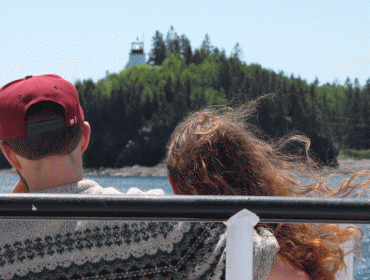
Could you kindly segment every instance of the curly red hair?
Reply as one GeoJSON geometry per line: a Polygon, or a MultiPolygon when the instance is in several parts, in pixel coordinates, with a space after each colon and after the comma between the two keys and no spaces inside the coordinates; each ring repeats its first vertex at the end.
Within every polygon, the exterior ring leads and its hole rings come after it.
{"type": "MultiPolygon", "coordinates": [[[[331,176],[323,178],[318,175],[318,166],[313,161],[308,154],[310,143],[309,139],[300,135],[291,136],[276,142],[267,142],[256,136],[257,129],[250,125],[246,124],[245,119],[253,110],[253,102],[249,107],[245,107],[234,110],[230,108],[209,108],[192,114],[176,127],[169,142],[166,161],[169,173],[176,182],[181,194],[206,195],[238,195],[261,196],[311,196],[342,197],[347,196],[354,190],[370,184],[369,181],[354,185],[353,180],[360,175],[369,175],[367,172],[356,174],[349,180],[344,181],[341,185],[329,188],[324,181],[331,176]],[[295,156],[281,152],[291,142],[304,144],[305,150],[304,156],[295,156]],[[304,184],[297,179],[297,174],[316,179],[314,184],[304,184]]],[[[363,231],[358,227],[352,226],[342,230],[336,225],[292,224],[264,224],[273,230],[280,246],[280,254],[291,263],[308,273],[312,279],[325,280],[334,279],[335,274],[340,268],[345,267],[344,258],[345,254],[350,252],[345,252],[338,246],[349,240],[354,240],[357,244],[363,237],[363,231]]]]}

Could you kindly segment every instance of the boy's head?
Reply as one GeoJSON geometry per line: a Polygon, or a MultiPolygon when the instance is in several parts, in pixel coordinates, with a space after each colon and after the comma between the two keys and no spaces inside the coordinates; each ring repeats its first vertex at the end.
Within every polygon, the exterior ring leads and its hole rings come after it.
{"type": "Polygon", "coordinates": [[[82,124],[84,121],[84,115],[79,100],[77,92],[73,85],[69,82],[56,75],[49,74],[40,76],[28,76],[22,79],[16,80],[7,84],[0,89],[0,140],[4,141],[15,153],[27,159],[34,160],[53,155],[69,154],[75,149],[81,138],[82,124]]]}

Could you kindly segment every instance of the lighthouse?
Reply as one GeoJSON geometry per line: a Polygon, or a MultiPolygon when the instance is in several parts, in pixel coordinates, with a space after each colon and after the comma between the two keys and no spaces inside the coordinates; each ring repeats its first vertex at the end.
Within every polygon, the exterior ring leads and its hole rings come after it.
{"type": "Polygon", "coordinates": [[[138,38],[137,37],[137,41],[131,43],[131,51],[130,55],[129,60],[125,68],[128,69],[132,67],[132,66],[144,64],[146,63],[145,58],[144,47],[144,43],[138,40],[138,38]]]}

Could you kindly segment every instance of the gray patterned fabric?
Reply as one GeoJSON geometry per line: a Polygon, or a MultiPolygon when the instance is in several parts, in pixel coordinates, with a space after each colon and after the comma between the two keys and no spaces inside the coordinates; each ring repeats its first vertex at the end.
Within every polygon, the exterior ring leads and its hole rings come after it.
{"type": "MultiPolygon", "coordinates": [[[[0,220],[0,279],[153,279],[225,279],[226,235],[226,226],[221,223],[156,222],[133,222],[113,220],[103,221],[23,220],[0,220]]],[[[279,247],[271,232],[263,228],[257,228],[254,233],[254,264],[253,268],[254,280],[264,280],[269,274],[279,247]]],[[[103,188],[92,181],[85,180],[74,184],[44,191],[39,193],[74,193],[97,194],[123,194],[112,188],[103,188]]]]}

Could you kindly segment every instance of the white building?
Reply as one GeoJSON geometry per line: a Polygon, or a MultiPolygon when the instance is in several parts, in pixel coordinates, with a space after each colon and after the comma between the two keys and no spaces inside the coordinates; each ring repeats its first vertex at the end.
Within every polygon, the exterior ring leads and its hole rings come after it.
{"type": "Polygon", "coordinates": [[[132,66],[144,64],[146,63],[146,59],[144,51],[144,43],[140,41],[139,42],[137,37],[137,41],[131,43],[131,51],[130,55],[129,60],[125,68],[126,69],[128,69],[132,67],[132,66]]]}

